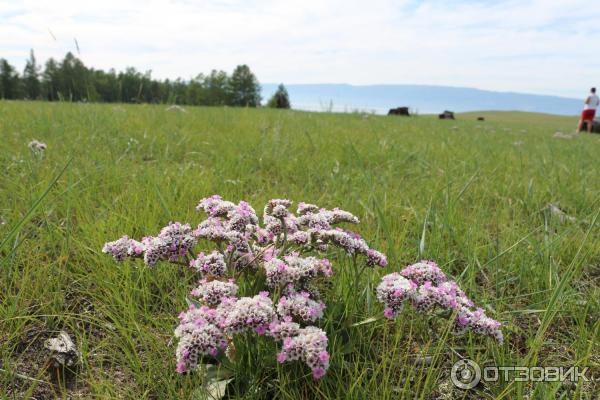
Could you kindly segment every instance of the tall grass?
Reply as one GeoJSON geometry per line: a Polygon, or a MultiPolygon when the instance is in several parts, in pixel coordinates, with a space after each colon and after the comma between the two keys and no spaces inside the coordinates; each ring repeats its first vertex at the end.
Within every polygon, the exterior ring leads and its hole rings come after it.
{"type": "MultiPolygon", "coordinates": [[[[200,375],[180,376],[174,372],[174,345],[171,339],[177,312],[183,308],[193,273],[163,264],[152,270],[131,263],[117,264],[99,252],[103,243],[127,233],[137,237],[158,230],[171,220],[198,222],[203,218],[193,210],[199,198],[215,193],[234,201],[244,199],[258,207],[275,196],[346,209],[362,218],[358,230],[392,260],[387,270],[366,271],[356,291],[349,260],[335,264],[332,292],[338,301],[329,304],[323,325],[330,335],[331,367],[324,379],[314,382],[304,367],[267,362],[240,341],[236,378],[229,388],[233,398],[349,398],[353,399],[440,398],[594,398],[600,389],[591,382],[570,387],[552,383],[487,383],[465,392],[453,388],[448,375],[453,363],[463,357],[488,365],[592,365],[598,370],[600,347],[600,229],[596,220],[600,208],[599,137],[584,135],[568,141],[552,138],[554,131],[573,131],[576,120],[507,113],[487,114],[485,123],[467,115],[455,121],[439,121],[429,117],[400,118],[328,113],[224,108],[189,108],[187,113],[168,112],[162,106],[0,102],[0,258],[0,355],[0,397],[193,398],[201,382],[200,375]],[[472,336],[456,337],[447,333],[448,324],[406,310],[394,323],[383,319],[372,292],[380,277],[422,257],[436,260],[489,315],[505,323],[505,345],[472,336]],[[42,343],[62,328],[71,334],[83,353],[83,366],[69,387],[51,384],[42,343]],[[26,145],[34,137],[49,144],[43,159],[33,157],[26,145]],[[546,209],[552,202],[575,220],[564,219],[546,209]]],[[[267,350],[271,343],[250,341],[248,345],[267,350]]]]}

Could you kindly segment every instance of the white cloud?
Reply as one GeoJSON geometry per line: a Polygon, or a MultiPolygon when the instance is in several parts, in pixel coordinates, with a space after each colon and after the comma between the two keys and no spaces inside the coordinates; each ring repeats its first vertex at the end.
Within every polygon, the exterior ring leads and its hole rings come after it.
{"type": "Polygon", "coordinates": [[[262,82],[312,83],[343,82],[358,84],[385,83],[439,84],[575,96],[579,97],[593,84],[600,86],[599,61],[595,61],[600,48],[597,40],[600,5],[588,0],[459,1],[373,0],[367,2],[333,0],[275,1],[120,0],[88,1],[57,0],[51,1],[22,0],[18,2],[0,0],[0,55],[22,68],[30,48],[34,48],[39,59],[61,58],[66,51],[75,51],[74,37],[78,41],[83,61],[88,65],[103,69],[133,66],[141,70],[152,69],[155,77],[190,77],[213,68],[231,70],[239,63],[248,63],[262,82]]]}

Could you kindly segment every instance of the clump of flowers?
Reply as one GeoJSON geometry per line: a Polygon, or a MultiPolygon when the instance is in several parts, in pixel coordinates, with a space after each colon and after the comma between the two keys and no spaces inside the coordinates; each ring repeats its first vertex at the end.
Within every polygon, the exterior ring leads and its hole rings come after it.
{"type": "Polygon", "coordinates": [[[207,218],[194,228],[187,224],[171,223],[162,229],[158,235],[145,237],[137,241],[126,236],[105,244],[102,250],[119,262],[139,258],[150,268],[161,261],[188,266],[199,275],[198,285],[191,290],[189,309],[181,313],[175,335],[179,340],[176,355],[178,372],[183,373],[195,369],[207,359],[214,361],[226,355],[235,335],[244,332],[264,335],[278,342],[281,350],[276,356],[278,363],[302,361],[310,368],[315,379],[322,378],[329,366],[328,340],[326,333],[315,325],[322,318],[326,307],[318,289],[319,284],[334,274],[332,263],[322,254],[333,247],[340,248],[355,259],[360,256],[365,265],[386,267],[388,261],[384,254],[374,249],[357,233],[337,226],[341,223],[358,224],[358,218],[349,212],[336,208],[329,210],[308,203],[299,203],[296,213],[291,211],[292,201],[285,199],[272,199],[265,205],[261,222],[255,210],[246,202],[233,203],[215,195],[201,200],[195,209],[206,214],[207,218]],[[194,255],[193,251],[200,241],[212,242],[214,247],[194,255]],[[259,276],[264,276],[264,285],[240,285],[244,281],[256,282],[259,276]],[[256,291],[252,293],[240,293],[240,287],[252,286],[256,291]]]}
{"type": "Polygon", "coordinates": [[[45,150],[47,149],[47,145],[44,143],[37,140],[33,140],[28,143],[28,147],[31,151],[34,157],[38,158],[39,159],[43,158],[45,150]]]}
{"type": "Polygon", "coordinates": [[[217,280],[209,281],[206,279],[202,279],[197,287],[191,291],[191,295],[198,298],[203,303],[211,306],[215,306],[221,303],[224,298],[229,297],[233,297],[237,294],[238,288],[233,279],[231,279],[227,282],[217,280]]]}
{"type": "Polygon", "coordinates": [[[102,251],[104,253],[110,254],[113,256],[114,260],[119,262],[123,261],[128,257],[139,257],[143,255],[144,244],[131,239],[126,235],[121,238],[115,241],[109,242],[104,245],[102,251]]]}
{"type": "Polygon", "coordinates": [[[277,356],[277,361],[281,363],[288,361],[301,360],[311,368],[314,379],[319,379],[324,375],[329,366],[329,360],[330,356],[327,350],[328,339],[324,331],[314,326],[310,326],[299,330],[296,335],[284,338],[282,351],[277,356]]]}
{"type": "Polygon", "coordinates": [[[291,284],[285,294],[286,295],[281,296],[277,305],[277,311],[279,316],[285,316],[296,317],[298,320],[306,322],[314,322],[318,319],[322,318],[325,305],[323,302],[312,299],[310,293],[306,291],[296,292],[291,284]]]}
{"type": "Polygon", "coordinates": [[[28,143],[28,145],[29,149],[35,152],[43,152],[47,149],[47,145],[44,143],[37,140],[33,140],[28,143]]]}
{"type": "Polygon", "coordinates": [[[202,252],[198,254],[197,258],[190,261],[189,266],[208,276],[219,277],[225,276],[227,271],[227,267],[224,256],[223,254],[217,251],[214,251],[206,255],[202,252]]]}
{"type": "Polygon", "coordinates": [[[409,303],[419,312],[426,312],[435,307],[457,314],[454,324],[455,333],[463,333],[467,331],[492,337],[502,344],[503,340],[500,322],[486,316],[482,308],[473,309],[474,304],[459,287],[455,281],[449,279],[433,261],[422,261],[408,266],[401,271],[385,275],[376,290],[378,300],[385,305],[384,315],[388,318],[393,318],[398,315],[403,308],[405,303],[409,303]]]}
{"type": "MultiPolygon", "coordinates": [[[[329,367],[328,336],[318,325],[327,307],[319,286],[334,275],[333,265],[323,254],[333,248],[341,249],[355,261],[371,267],[388,265],[386,255],[374,249],[357,233],[336,225],[360,223],[358,218],[347,211],[336,208],[329,210],[307,203],[300,203],[295,213],[291,211],[292,201],[285,199],[269,200],[263,210],[262,223],[255,210],[246,202],[233,203],[215,195],[201,200],[196,208],[208,217],[195,227],[179,222],[169,223],[155,236],[147,236],[138,241],[125,236],[105,244],[102,250],[119,262],[129,259],[141,259],[150,268],[161,262],[185,266],[195,272],[198,276],[188,298],[188,309],[181,313],[174,333],[179,342],[176,351],[176,369],[180,374],[193,370],[202,364],[219,362],[222,356],[231,358],[234,351],[233,338],[243,332],[245,338],[260,334],[275,341],[280,349],[275,356],[279,363],[301,361],[309,367],[315,380],[321,378],[329,367]],[[198,253],[193,250],[200,243],[211,243],[210,248],[198,253]]],[[[419,312],[427,312],[439,307],[456,315],[454,328],[457,333],[468,331],[492,337],[501,343],[503,339],[499,322],[487,317],[482,308],[477,308],[454,281],[450,280],[433,261],[422,261],[384,276],[376,291],[377,299],[385,305],[384,315],[389,318],[397,316],[407,302],[419,312]]]]}

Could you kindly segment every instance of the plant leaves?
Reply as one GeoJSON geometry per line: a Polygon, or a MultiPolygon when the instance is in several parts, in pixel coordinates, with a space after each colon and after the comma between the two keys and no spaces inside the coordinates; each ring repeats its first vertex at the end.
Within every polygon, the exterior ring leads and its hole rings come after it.
{"type": "Polygon", "coordinates": [[[225,380],[230,378],[233,376],[233,372],[229,369],[225,368],[221,365],[216,365],[208,364],[206,370],[205,379],[208,381],[221,380],[225,380]]]}
{"type": "Polygon", "coordinates": [[[225,380],[214,380],[208,381],[206,385],[199,388],[194,391],[192,398],[195,400],[218,400],[222,399],[225,395],[227,385],[234,379],[227,379],[225,380]]]}

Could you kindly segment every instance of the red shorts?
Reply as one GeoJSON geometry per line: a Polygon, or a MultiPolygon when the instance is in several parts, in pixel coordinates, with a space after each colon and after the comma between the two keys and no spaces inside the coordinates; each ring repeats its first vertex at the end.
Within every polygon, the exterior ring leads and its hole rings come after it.
{"type": "Polygon", "coordinates": [[[596,110],[590,109],[586,110],[583,110],[582,114],[581,115],[581,119],[584,121],[589,121],[594,119],[596,110]]]}

